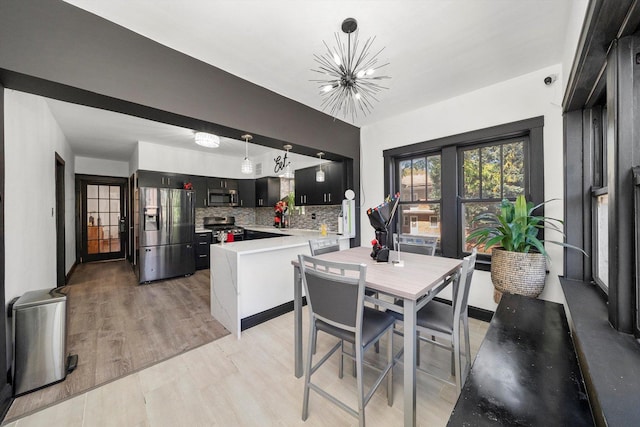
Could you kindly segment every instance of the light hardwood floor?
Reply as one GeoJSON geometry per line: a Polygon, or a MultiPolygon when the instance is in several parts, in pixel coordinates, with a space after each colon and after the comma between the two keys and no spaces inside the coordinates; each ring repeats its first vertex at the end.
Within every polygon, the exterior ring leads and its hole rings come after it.
{"type": "MultiPolygon", "coordinates": [[[[289,313],[243,332],[241,341],[230,335],[75,397],[9,424],[13,427],[63,425],[68,426],[357,426],[357,420],[315,393],[311,394],[309,419],[304,423],[301,419],[303,380],[293,376],[293,313],[289,313]]],[[[442,426],[446,424],[456,399],[455,388],[418,372],[417,383],[417,414],[419,426],[442,426]]],[[[402,365],[394,367],[394,403],[392,407],[387,406],[384,386],[379,389],[366,407],[367,426],[402,426],[403,419],[402,365]]],[[[317,382],[355,406],[356,385],[353,376],[345,374],[342,380],[337,377],[337,358],[336,354],[314,376],[317,382]]],[[[445,377],[449,371],[450,353],[425,344],[422,348],[422,365],[445,377]]],[[[475,355],[488,327],[487,323],[470,319],[472,354],[475,355]]],[[[318,334],[319,352],[328,349],[334,341],[325,334],[318,334]]],[[[370,385],[374,374],[365,369],[365,385],[370,385]]],[[[305,308],[305,331],[309,315],[305,308]]],[[[368,358],[380,357],[371,351],[368,358]]],[[[395,344],[400,345],[402,338],[396,337],[395,344]]]]}
{"type": "Polygon", "coordinates": [[[140,286],[129,263],[122,260],[110,262],[82,264],[78,266],[63,292],[67,294],[67,352],[78,355],[79,361],[77,369],[62,382],[25,395],[15,399],[5,419],[9,421],[93,388],[219,338],[228,334],[227,330],[210,315],[210,291],[209,270],[197,271],[193,276],[155,282],[140,286]]]}

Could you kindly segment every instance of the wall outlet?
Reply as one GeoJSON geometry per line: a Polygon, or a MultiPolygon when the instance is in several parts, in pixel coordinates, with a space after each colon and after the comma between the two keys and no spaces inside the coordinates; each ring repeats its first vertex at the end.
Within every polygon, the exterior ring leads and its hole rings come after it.
{"type": "Polygon", "coordinates": [[[316,219],[316,214],[314,213],[311,214],[311,219],[314,220],[316,219]]]}

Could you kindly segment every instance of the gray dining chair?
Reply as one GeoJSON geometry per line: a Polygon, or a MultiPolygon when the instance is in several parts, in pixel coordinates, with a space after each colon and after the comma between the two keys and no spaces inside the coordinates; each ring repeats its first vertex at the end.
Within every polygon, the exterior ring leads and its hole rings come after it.
{"type": "MultiPolygon", "coordinates": [[[[327,238],[313,239],[309,240],[310,251],[312,256],[315,256],[327,253],[339,251],[340,247],[339,239],[336,237],[329,237],[327,238]]],[[[365,290],[365,295],[375,297],[373,298],[378,298],[378,293],[374,291],[370,290],[365,290]]],[[[376,342],[375,348],[377,353],[379,350],[379,346],[376,342]]],[[[376,304],[374,308],[378,309],[379,308],[376,304]]],[[[315,341],[314,343],[314,355],[315,353],[315,341]]],[[[355,368],[354,371],[355,374],[355,368]]]]}
{"type": "Polygon", "coordinates": [[[313,239],[309,240],[310,251],[312,256],[315,256],[331,252],[339,251],[340,249],[339,239],[336,237],[329,237],[327,238],[313,239]]]}
{"type": "Polygon", "coordinates": [[[394,245],[394,250],[404,252],[416,253],[434,256],[437,248],[438,237],[432,236],[422,236],[406,235],[394,233],[393,235],[394,245]]]}
{"type": "MultiPolygon", "coordinates": [[[[420,341],[427,342],[448,350],[452,353],[451,360],[451,373],[455,378],[455,383],[437,376],[418,366],[418,370],[440,380],[455,386],[459,394],[469,372],[471,361],[468,316],[468,298],[478,250],[474,248],[471,254],[463,259],[461,270],[453,277],[453,287],[452,304],[433,300],[429,302],[417,312],[416,321],[418,346],[417,344],[418,360],[420,351],[420,341]],[[461,352],[460,343],[460,331],[461,327],[463,332],[465,344],[464,353],[461,352]],[[463,355],[465,360],[464,367],[461,360],[463,355]],[[443,339],[448,342],[441,342],[437,339],[443,339]]],[[[402,314],[387,310],[399,321],[403,320],[402,314]]],[[[400,353],[395,357],[398,361],[400,353]]]]}
{"type": "Polygon", "coordinates": [[[302,279],[306,293],[310,316],[309,342],[314,343],[319,330],[339,340],[314,366],[313,361],[313,351],[308,351],[306,355],[305,380],[302,419],[308,419],[310,390],[313,390],[358,419],[361,427],[365,426],[365,407],[380,384],[387,378],[386,387],[388,406],[393,404],[393,382],[392,378],[393,358],[393,326],[396,319],[388,313],[364,306],[364,296],[366,273],[366,265],[334,262],[319,259],[300,254],[299,261],[302,279]],[[338,349],[340,352],[339,377],[343,379],[343,360],[345,356],[354,359],[356,363],[357,399],[357,410],[337,398],[311,381],[312,376],[338,349]],[[387,336],[387,355],[385,365],[381,367],[370,364],[364,360],[364,353],[385,335],[387,336]],[[363,382],[363,368],[365,364],[380,372],[371,389],[365,394],[363,382]],[[343,345],[346,340],[354,345],[354,353],[349,353],[343,345]]]}

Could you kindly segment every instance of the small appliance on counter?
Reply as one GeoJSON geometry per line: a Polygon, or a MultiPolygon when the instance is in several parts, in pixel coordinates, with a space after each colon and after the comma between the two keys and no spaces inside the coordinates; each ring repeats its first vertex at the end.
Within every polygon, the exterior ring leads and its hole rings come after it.
{"type": "Polygon", "coordinates": [[[374,228],[376,237],[372,242],[373,247],[371,257],[378,262],[389,262],[389,249],[387,245],[388,239],[388,227],[394,217],[401,194],[397,193],[393,196],[388,196],[383,203],[373,208],[367,209],[367,214],[371,224],[374,228]]]}

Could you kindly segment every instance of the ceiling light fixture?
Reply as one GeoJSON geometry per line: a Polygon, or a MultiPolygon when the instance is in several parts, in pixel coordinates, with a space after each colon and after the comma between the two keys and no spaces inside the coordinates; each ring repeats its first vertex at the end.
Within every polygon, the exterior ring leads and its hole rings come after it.
{"type": "Polygon", "coordinates": [[[251,134],[246,134],[241,136],[245,141],[245,156],[242,162],[241,167],[241,172],[244,174],[252,174],[253,172],[253,164],[251,160],[249,159],[248,154],[248,142],[253,138],[251,134]]]}
{"type": "MultiPolygon", "coordinates": [[[[324,182],[325,180],[325,174],[322,168],[322,163],[320,163],[320,168],[317,172],[316,170],[316,182],[324,182]]],[[[319,158],[321,162],[322,160],[322,156],[326,153],[322,152],[320,152],[316,154],[319,158]]]]}
{"type": "Polygon", "coordinates": [[[294,178],[294,172],[292,169],[291,162],[288,158],[289,151],[293,148],[291,144],[287,144],[282,147],[286,150],[286,152],[284,158],[285,165],[284,169],[284,173],[281,177],[290,179],[294,178]]]}
{"type": "Polygon", "coordinates": [[[202,146],[209,148],[215,148],[219,147],[220,143],[220,138],[216,135],[208,133],[202,132],[195,132],[194,139],[195,137],[195,143],[202,146]]]}
{"type": "Polygon", "coordinates": [[[353,44],[351,39],[352,35],[358,28],[356,18],[347,18],[342,22],[341,30],[348,35],[347,45],[340,41],[339,33],[335,33],[336,47],[332,49],[323,40],[323,43],[327,49],[327,53],[320,55],[314,55],[315,60],[319,65],[319,69],[311,70],[324,75],[324,79],[310,80],[319,83],[320,94],[324,98],[321,104],[322,110],[329,108],[329,113],[335,117],[340,111],[345,119],[349,114],[353,120],[358,114],[358,109],[365,115],[371,112],[373,105],[373,101],[378,101],[375,95],[383,89],[389,89],[380,85],[377,81],[391,77],[376,75],[376,71],[390,63],[378,64],[378,56],[384,48],[372,55],[371,50],[375,37],[367,39],[363,47],[359,50],[357,34],[353,36],[353,44]]]}

